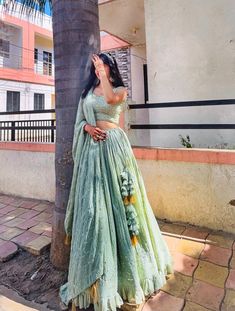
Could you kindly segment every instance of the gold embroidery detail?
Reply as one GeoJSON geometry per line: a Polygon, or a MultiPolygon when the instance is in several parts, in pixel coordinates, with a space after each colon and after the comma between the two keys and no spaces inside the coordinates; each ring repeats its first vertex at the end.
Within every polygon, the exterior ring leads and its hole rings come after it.
{"type": "Polygon", "coordinates": [[[71,243],[71,238],[73,238],[69,235],[67,233],[64,240],[64,244],[66,245],[70,245],[71,243]]]}
{"type": "Polygon", "coordinates": [[[90,293],[91,297],[92,298],[94,303],[96,303],[98,300],[98,280],[97,280],[91,285],[90,289],[90,293]]]}

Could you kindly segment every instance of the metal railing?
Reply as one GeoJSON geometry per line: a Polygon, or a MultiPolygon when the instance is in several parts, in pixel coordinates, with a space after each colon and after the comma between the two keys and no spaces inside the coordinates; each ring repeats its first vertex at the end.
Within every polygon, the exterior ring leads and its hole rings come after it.
{"type": "MultiPolygon", "coordinates": [[[[136,104],[130,104],[128,108],[134,110],[137,109],[156,109],[177,108],[188,107],[217,106],[224,106],[231,105],[235,106],[235,99],[222,99],[218,100],[207,100],[195,101],[173,102],[156,103],[136,104]]],[[[178,129],[235,129],[235,124],[227,123],[223,123],[218,124],[218,123],[195,124],[189,123],[191,124],[177,124],[173,123],[169,124],[151,124],[129,124],[129,129],[173,129],[171,130],[178,129]]]]}
{"type": "MultiPolygon", "coordinates": [[[[54,143],[56,138],[56,119],[42,119],[40,120],[8,120],[0,121],[0,141],[8,141],[29,142],[41,142],[54,143]]],[[[27,111],[7,112],[0,112],[0,116],[3,115],[15,115],[24,114],[47,113],[55,113],[55,109],[47,109],[43,110],[31,110],[27,111]]]]}
{"type": "MultiPolygon", "coordinates": [[[[46,119],[42,120],[10,120],[0,121],[0,141],[15,141],[38,142],[49,142],[54,143],[56,135],[56,119],[46,119]]],[[[226,99],[224,100],[210,100],[200,101],[178,102],[151,104],[130,104],[128,109],[154,109],[152,108],[162,109],[172,107],[176,107],[209,106],[214,106],[235,105],[235,99],[226,99]]],[[[130,129],[235,129],[235,124],[216,124],[211,123],[207,124],[129,124],[130,129]]],[[[47,109],[43,110],[34,110],[11,112],[0,112],[0,117],[4,115],[11,115],[47,113],[55,113],[55,109],[47,109]]]]}

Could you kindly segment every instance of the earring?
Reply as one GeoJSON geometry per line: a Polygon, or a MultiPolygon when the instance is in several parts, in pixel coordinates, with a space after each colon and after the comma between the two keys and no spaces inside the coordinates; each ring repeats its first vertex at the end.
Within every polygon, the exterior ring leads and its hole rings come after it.
{"type": "Polygon", "coordinates": [[[111,76],[109,79],[110,82],[114,82],[114,80],[111,76]]]}

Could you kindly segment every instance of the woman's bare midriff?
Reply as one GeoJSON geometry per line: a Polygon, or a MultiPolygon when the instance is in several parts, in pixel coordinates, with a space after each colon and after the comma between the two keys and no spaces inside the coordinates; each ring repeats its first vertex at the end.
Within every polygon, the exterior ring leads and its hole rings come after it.
{"type": "Polygon", "coordinates": [[[108,121],[99,120],[96,121],[96,126],[104,130],[111,128],[113,128],[120,127],[116,124],[108,121]]]}

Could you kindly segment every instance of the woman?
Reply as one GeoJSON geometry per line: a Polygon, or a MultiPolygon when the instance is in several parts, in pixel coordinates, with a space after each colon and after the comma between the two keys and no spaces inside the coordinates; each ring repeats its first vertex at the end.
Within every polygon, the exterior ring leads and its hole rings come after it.
{"type": "Polygon", "coordinates": [[[81,96],[75,122],[72,153],[74,162],[73,175],[65,220],[66,244],[71,244],[68,282],[61,286],[60,295],[62,302],[67,306],[72,300],[72,310],[76,310],[76,305],[80,308],[86,308],[92,303],[96,311],[114,311],[126,303],[141,305],[146,298],[166,283],[166,275],[173,272],[173,261],[165,241],[162,236],[146,194],[145,186],[129,141],[125,133],[119,126],[119,117],[127,99],[127,91],[120,75],[116,61],[109,53],[100,53],[99,56],[93,55],[89,80],[81,96]]]}

